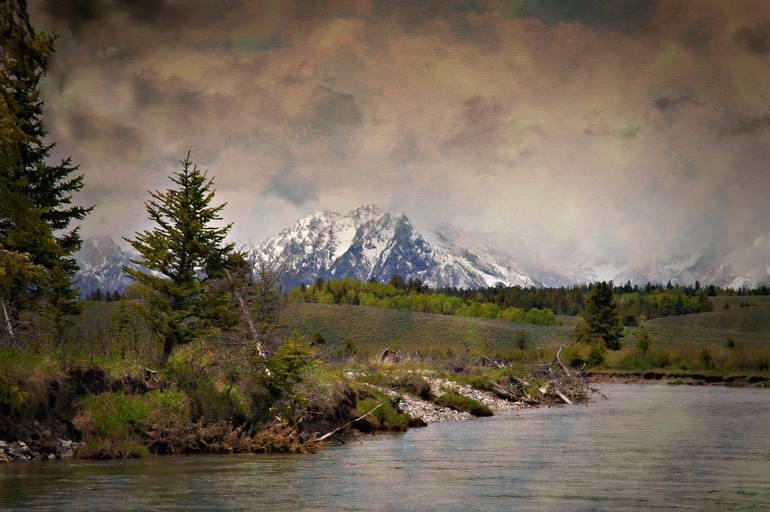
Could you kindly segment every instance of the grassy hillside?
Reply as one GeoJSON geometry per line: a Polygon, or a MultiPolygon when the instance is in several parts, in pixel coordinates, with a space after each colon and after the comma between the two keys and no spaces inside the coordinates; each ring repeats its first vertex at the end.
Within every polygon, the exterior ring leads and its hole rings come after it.
{"type": "Polygon", "coordinates": [[[502,320],[429,314],[358,306],[295,303],[289,304],[282,320],[289,329],[308,335],[318,331],[332,344],[341,344],[346,337],[350,337],[365,352],[374,352],[386,346],[394,350],[446,351],[448,347],[454,351],[463,350],[464,344],[490,353],[515,347],[517,338],[524,331],[528,339],[528,345],[567,344],[576,322],[575,318],[565,316],[559,317],[560,325],[546,326],[516,323],[502,320]]]}
{"type": "Polygon", "coordinates": [[[711,298],[714,305],[713,311],[704,313],[658,318],[643,323],[654,339],[667,344],[697,343],[724,344],[728,337],[745,346],[767,346],[770,342],[770,296],[732,297],[723,296],[711,298]],[[740,307],[741,302],[748,302],[750,306],[740,307]],[[728,309],[724,308],[728,303],[728,309]]]}

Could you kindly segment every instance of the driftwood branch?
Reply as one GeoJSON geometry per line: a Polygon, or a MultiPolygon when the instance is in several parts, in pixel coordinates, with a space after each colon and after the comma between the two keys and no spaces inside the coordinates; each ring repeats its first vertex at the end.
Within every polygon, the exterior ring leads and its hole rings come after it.
{"type": "Polygon", "coordinates": [[[317,439],[318,442],[323,441],[334,435],[338,432],[348,427],[354,423],[370,415],[377,409],[382,406],[386,402],[382,402],[363,415],[339,427],[324,435],[317,439]]]}

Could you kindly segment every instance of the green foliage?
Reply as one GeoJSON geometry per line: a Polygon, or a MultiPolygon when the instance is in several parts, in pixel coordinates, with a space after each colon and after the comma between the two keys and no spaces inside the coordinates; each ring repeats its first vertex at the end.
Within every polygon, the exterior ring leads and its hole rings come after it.
{"type": "Polygon", "coordinates": [[[356,405],[355,416],[362,416],[370,411],[374,411],[364,418],[355,423],[355,427],[363,431],[384,430],[398,432],[402,432],[407,430],[411,419],[408,415],[398,412],[396,405],[398,401],[377,390],[367,387],[359,392],[366,398],[359,399],[356,405]]]}
{"type": "Polygon", "coordinates": [[[555,314],[550,309],[532,308],[527,310],[513,307],[503,308],[494,303],[477,301],[431,291],[424,287],[419,280],[411,280],[407,282],[397,276],[387,284],[370,281],[365,283],[352,278],[346,278],[317,283],[312,287],[302,287],[292,290],[289,294],[290,302],[332,304],[361,305],[371,307],[437,314],[499,319],[515,322],[539,325],[553,325],[557,324],[555,314]]]}
{"type": "Polygon", "coordinates": [[[613,297],[613,288],[611,283],[599,282],[594,285],[587,295],[587,304],[583,314],[585,321],[584,331],[578,331],[578,341],[588,341],[601,340],[608,349],[616,350],[620,348],[620,340],[623,334],[622,327],[620,323],[616,304],[613,297]]]}
{"type": "Polygon", "coordinates": [[[266,379],[266,384],[271,394],[276,400],[291,394],[295,386],[301,382],[303,371],[312,364],[310,351],[305,348],[297,338],[293,338],[286,341],[271,357],[267,363],[268,375],[266,379]]]}
{"type": "Polygon", "coordinates": [[[514,342],[519,349],[522,350],[526,349],[531,343],[531,336],[527,330],[521,330],[516,333],[515,337],[514,342]]]}
{"type": "Polygon", "coordinates": [[[242,389],[241,368],[238,361],[229,360],[227,352],[216,353],[202,341],[197,341],[181,347],[173,353],[165,369],[165,375],[190,397],[191,401],[191,409],[194,418],[202,418],[208,421],[224,420],[229,421],[243,421],[252,415],[252,405],[249,399],[243,396],[242,389]]]}
{"type": "Polygon", "coordinates": [[[587,357],[586,361],[587,367],[595,367],[601,365],[604,361],[606,351],[606,347],[603,343],[597,342],[592,345],[587,357]]]}
{"type": "Polygon", "coordinates": [[[706,368],[711,369],[713,366],[713,359],[711,354],[706,348],[702,349],[700,354],[700,358],[706,368]]]}
{"type": "Polygon", "coordinates": [[[311,346],[322,346],[326,344],[326,340],[322,333],[319,331],[314,331],[312,335],[311,336],[311,340],[310,342],[311,346]]]}
{"type": "Polygon", "coordinates": [[[413,373],[402,374],[402,375],[394,381],[389,383],[392,387],[411,394],[426,400],[432,400],[433,398],[430,384],[422,377],[413,373]]]}
{"type": "Polygon", "coordinates": [[[463,412],[466,412],[478,417],[487,416],[492,416],[492,412],[490,408],[484,404],[466,396],[450,391],[446,391],[440,396],[435,398],[434,402],[439,405],[463,412]]]}
{"type": "Polygon", "coordinates": [[[95,456],[114,456],[127,457],[144,455],[147,451],[142,442],[151,428],[170,429],[180,429],[190,424],[190,401],[186,394],[178,390],[171,389],[163,391],[156,390],[144,394],[130,395],[120,392],[109,392],[86,396],[81,402],[78,415],[73,422],[83,435],[86,453],[95,456]]]}
{"type": "Polygon", "coordinates": [[[30,264],[45,271],[45,280],[36,272],[18,272],[19,266],[0,261],[5,277],[1,278],[15,283],[1,298],[10,305],[13,313],[35,306],[44,300],[55,321],[57,340],[62,338],[66,315],[77,312],[76,293],[70,284],[77,267],[72,255],[80,248],[81,242],[77,227],[72,228],[72,222],[83,219],[92,209],[72,205],[73,195],[83,187],[83,176],[77,174],[78,169],[67,159],[54,165],[48,162],[53,145],[46,141],[40,85],[45,75],[48,60],[53,51],[53,37],[35,31],[30,24],[25,2],[0,2],[0,90],[2,97],[0,104],[0,220],[0,251],[9,251],[17,255],[28,255],[30,264]]]}
{"type": "Polygon", "coordinates": [[[243,255],[234,251],[234,245],[223,242],[232,226],[218,227],[214,225],[221,220],[220,213],[225,205],[211,206],[215,193],[212,181],[191,162],[189,152],[180,169],[169,178],[178,188],[152,192],[146,206],[149,217],[156,225],[154,229],[136,233],[135,239],[126,239],[141,256],[133,262],[142,268],[124,267],[124,271],[143,286],[145,302],[143,311],[153,330],[164,342],[161,364],[166,363],[174,347],[219,330],[233,328],[238,318],[231,305],[230,291],[224,278],[227,271],[243,265],[243,255]]]}
{"type": "Polygon", "coordinates": [[[375,390],[367,392],[375,396],[372,398],[366,398],[357,402],[356,409],[356,413],[359,417],[373,410],[371,414],[365,418],[356,422],[355,426],[365,431],[375,430],[396,431],[407,431],[410,421],[410,417],[398,411],[394,400],[375,390]]]}
{"type": "Polygon", "coordinates": [[[344,359],[350,357],[354,356],[358,353],[359,349],[358,345],[357,345],[350,336],[346,337],[342,346],[339,352],[339,357],[344,359]]]}
{"type": "Polygon", "coordinates": [[[17,384],[0,375],[0,405],[6,405],[13,409],[18,407],[23,404],[28,397],[28,393],[21,391],[17,384]]]}
{"type": "Polygon", "coordinates": [[[637,349],[642,352],[646,352],[650,349],[651,340],[648,331],[642,327],[637,331],[636,345],[637,349]]]}

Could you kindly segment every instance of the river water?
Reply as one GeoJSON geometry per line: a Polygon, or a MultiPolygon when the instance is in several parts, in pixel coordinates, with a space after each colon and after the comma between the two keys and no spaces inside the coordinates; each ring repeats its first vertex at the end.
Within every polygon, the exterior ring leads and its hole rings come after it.
{"type": "Polygon", "coordinates": [[[172,457],[106,462],[70,461],[0,466],[0,510],[138,510],[460,510],[770,510],[770,390],[680,386],[619,384],[601,386],[610,399],[593,402],[589,405],[542,408],[466,422],[438,424],[397,435],[381,435],[303,456],[259,456],[247,455],[172,457]]]}

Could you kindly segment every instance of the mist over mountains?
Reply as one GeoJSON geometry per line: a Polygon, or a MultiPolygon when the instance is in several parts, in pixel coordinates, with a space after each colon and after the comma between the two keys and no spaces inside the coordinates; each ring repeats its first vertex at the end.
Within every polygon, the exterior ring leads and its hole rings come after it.
{"type": "MultiPolygon", "coordinates": [[[[715,251],[677,257],[665,262],[658,262],[646,269],[586,267],[578,269],[549,268],[546,264],[531,259],[519,258],[488,243],[471,242],[471,237],[448,225],[426,235],[417,230],[405,214],[383,211],[375,205],[365,205],[343,214],[331,211],[316,211],[297,220],[295,224],[266,239],[253,248],[258,259],[283,268],[287,288],[311,283],[319,276],[325,279],[352,277],[363,280],[374,279],[385,282],[396,273],[408,279],[419,279],[431,287],[481,288],[497,285],[531,287],[565,286],[585,283],[599,279],[612,279],[616,282],[664,282],[693,283],[696,279],[705,284],[736,288],[756,286],[770,281],[770,267],[757,266],[749,273],[735,273],[728,255],[715,251]]],[[[80,266],[76,279],[81,296],[87,296],[95,290],[122,292],[131,281],[121,268],[128,263],[132,254],[107,236],[86,239],[76,258],[80,266]]]]}

